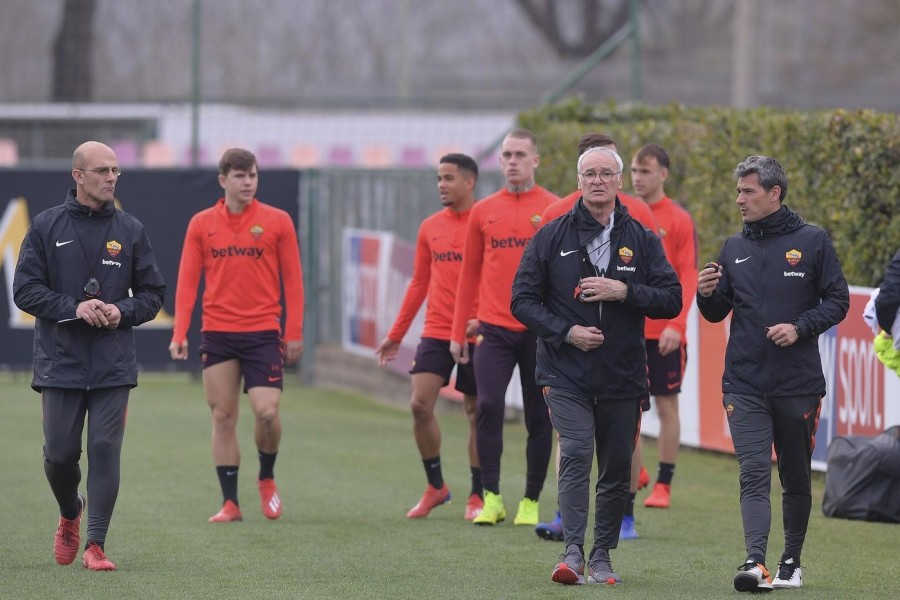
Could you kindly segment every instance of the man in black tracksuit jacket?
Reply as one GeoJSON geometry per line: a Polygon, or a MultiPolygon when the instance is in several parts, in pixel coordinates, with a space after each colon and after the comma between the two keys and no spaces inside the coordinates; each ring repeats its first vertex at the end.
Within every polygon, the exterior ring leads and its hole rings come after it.
{"type": "Polygon", "coordinates": [[[120,458],[129,390],[137,385],[137,365],[132,328],[153,319],[163,305],[165,285],[143,226],[136,218],[115,208],[114,193],[119,171],[114,152],[102,143],[86,142],[75,151],[72,174],[77,188],[69,192],[64,204],[37,214],[23,241],[13,281],[15,305],[35,317],[32,388],[41,393],[44,437],[44,469],[61,513],[55,541],[56,562],[69,565],[76,556],[80,539],[79,524],[87,500],[79,493],[81,443],[86,414],[89,418],[87,444],[89,468],[87,492],[91,501],[83,566],[93,570],[115,570],[115,565],[104,555],[104,542],[119,488],[120,458]]]}
{"type": "Polygon", "coordinates": [[[849,290],[833,245],[825,231],[809,224],[782,203],[787,190],[787,178],[778,160],[752,155],[735,169],[738,196],[736,201],[745,224],[742,232],[725,240],[717,264],[711,263],[699,273],[697,303],[703,318],[716,323],[732,315],[723,376],[723,403],[740,467],[741,509],[747,557],[733,581],[738,592],[801,587],[800,557],[811,508],[811,459],[822,396],[827,392],[817,340],[819,335],[843,320],[849,308],[849,290]],[[782,489],[785,546],[774,583],[765,565],[768,536],[770,527],[771,449],[774,443],[782,489]]]}
{"type": "Polygon", "coordinates": [[[644,317],[673,318],[682,310],[681,285],[665,254],[658,236],[633,219],[615,196],[622,174],[622,159],[610,148],[590,148],[578,159],[579,185],[583,195],[570,212],[540,228],[526,249],[513,283],[511,313],[538,336],[536,381],[542,388],[560,439],[559,498],[566,550],[552,574],[553,581],[564,584],[583,583],[583,547],[589,504],[589,482],[595,443],[600,476],[596,491],[594,543],[590,556],[590,581],[603,583],[620,581],[610,565],[608,550],[616,548],[629,491],[631,457],[636,440],[641,411],[640,400],[647,392],[647,369],[644,330],[644,317]]]}

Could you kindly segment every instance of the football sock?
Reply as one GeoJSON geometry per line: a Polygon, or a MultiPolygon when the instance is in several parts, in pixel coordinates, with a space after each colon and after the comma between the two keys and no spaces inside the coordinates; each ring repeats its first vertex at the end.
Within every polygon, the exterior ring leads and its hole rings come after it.
{"type": "Polygon", "coordinates": [[[675,464],[671,463],[659,463],[659,469],[658,474],[657,483],[666,484],[671,484],[672,479],[674,475],[675,464]]]}
{"type": "Polygon", "coordinates": [[[436,489],[439,489],[443,487],[444,483],[442,475],[440,457],[439,455],[432,458],[423,459],[423,463],[428,481],[428,483],[436,489]]]}
{"type": "Polygon", "coordinates": [[[237,486],[238,466],[217,466],[216,470],[220,483],[224,500],[230,500],[239,505],[237,497],[237,486]]]}
{"type": "Polygon", "coordinates": [[[476,494],[480,497],[483,497],[484,487],[481,480],[481,471],[480,467],[476,467],[472,466],[474,467],[470,467],[471,475],[471,494],[476,494]]]}
{"type": "Polygon", "coordinates": [[[278,452],[271,454],[258,450],[259,463],[260,463],[259,479],[274,479],[274,466],[278,452]]]}

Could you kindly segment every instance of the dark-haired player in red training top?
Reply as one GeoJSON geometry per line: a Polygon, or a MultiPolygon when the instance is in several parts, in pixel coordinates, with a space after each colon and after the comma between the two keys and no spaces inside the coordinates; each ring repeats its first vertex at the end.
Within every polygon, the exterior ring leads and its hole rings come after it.
{"type": "MultiPolygon", "coordinates": [[[[411,405],[414,435],[428,482],[425,492],[417,504],[407,512],[407,518],[424,518],[436,507],[450,501],[451,493],[443,478],[440,453],[441,433],[434,411],[441,388],[448,384],[455,362],[450,352],[450,336],[457,286],[465,242],[466,227],[475,198],[478,167],[472,158],[463,154],[454,153],[441,157],[438,168],[437,186],[443,209],[423,220],[418,232],[413,273],[398,315],[390,331],[375,351],[382,366],[396,357],[401,342],[422,304],[427,299],[424,329],[410,372],[412,388],[411,405]]],[[[472,483],[464,514],[465,519],[472,520],[480,513],[483,504],[481,476],[475,440],[476,389],[473,364],[457,365],[455,388],[463,394],[465,412],[469,422],[468,450],[472,483]]]]}

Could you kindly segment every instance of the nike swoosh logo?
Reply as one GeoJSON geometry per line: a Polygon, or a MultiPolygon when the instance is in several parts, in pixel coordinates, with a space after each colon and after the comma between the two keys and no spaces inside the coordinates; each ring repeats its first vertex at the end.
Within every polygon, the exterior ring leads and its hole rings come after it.
{"type": "Polygon", "coordinates": [[[667,388],[670,390],[672,390],[680,386],[680,382],[676,382],[678,383],[671,384],[667,384],[667,388]]]}
{"type": "Polygon", "coordinates": [[[739,264],[746,261],[750,259],[751,257],[748,256],[748,257],[740,259],[736,258],[735,260],[735,264],[739,264]]]}
{"type": "Polygon", "coordinates": [[[57,248],[71,243],[75,240],[64,241],[66,242],[61,242],[57,240],[55,244],[57,248]]]}
{"type": "Polygon", "coordinates": [[[275,377],[269,376],[268,379],[269,382],[276,382],[281,380],[283,378],[279,377],[275,377]]]}
{"type": "Polygon", "coordinates": [[[209,232],[207,233],[208,237],[212,237],[212,236],[216,235],[217,232],[209,232]]]}
{"type": "Polygon", "coordinates": [[[561,251],[560,254],[561,257],[564,257],[575,252],[577,252],[577,250],[573,250],[569,251],[561,251]]]}
{"type": "Polygon", "coordinates": [[[813,412],[815,412],[816,409],[815,408],[804,414],[804,420],[807,420],[813,412]]]}
{"type": "Polygon", "coordinates": [[[234,476],[239,472],[236,470],[232,470],[234,471],[227,471],[225,472],[226,476],[234,476]]]}

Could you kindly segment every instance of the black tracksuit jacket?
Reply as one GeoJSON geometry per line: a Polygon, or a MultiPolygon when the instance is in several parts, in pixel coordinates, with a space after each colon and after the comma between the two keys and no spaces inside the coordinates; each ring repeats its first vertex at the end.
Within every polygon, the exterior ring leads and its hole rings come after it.
{"type": "Polygon", "coordinates": [[[723,268],[723,275],[711,296],[707,297],[697,294],[697,303],[702,316],[712,322],[720,322],[731,312],[730,340],[727,346],[722,384],[723,392],[772,397],[825,394],[826,388],[818,345],[818,335],[844,320],[849,308],[849,290],[833,245],[826,232],[820,228],[806,223],[788,207],[782,206],[779,210],[757,222],[746,224],[742,231],[726,240],[719,254],[718,262],[723,268]],[[801,338],[790,347],[780,347],[766,338],[766,328],[781,323],[795,323],[801,338]]]}
{"type": "Polygon", "coordinates": [[[14,301],[21,310],[36,317],[33,352],[34,372],[32,387],[37,390],[47,387],[71,389],[90,389],[137,385],[137,371],[135,346],[132,328],[155,318],[164,302],[165,285],[143,225],[134,217],[110,205],[100,210],[93,210],[78,203],[71,189],[64,204],[42,212],[35,217],[22,243],[13,283],[14,301]],[[101,301],[115,304],[123,315],[119,326],[113,330],[94,328],[80,319],[58,323],[62,320],[74,318],[77,305],[86,299],[84,288],[91,276],[99,280],[101,301]]]}
{"type": "Polygon", "coordinates": [[[604,229],[588,212],[580,199],[569,212],[544,226],[535,234],[523,255],[513,283],[511,308],[514,316],[538,336],[536,378],[537,385],[557,387],[602,400],[636,399],[646,394],[647,376],[644,317],[673,319],[682,309],[681,286],[674,270],[667,259],[658,236],[631,217],[617,198],[610,243],[610,260],[605,277],[626,282],[628,286],[627,297],[621,302],[602,302],[602,315],[597,302],[580,302],[575,289],[582,277],[598,275],[588,257],[586,245],[604,229]],[[595,326],[604,334],[604,343],[598,348],[584,353],[564,340],[572,325],[595,326]]]}

